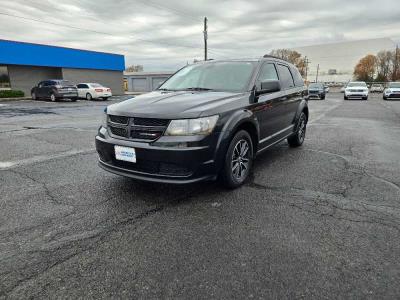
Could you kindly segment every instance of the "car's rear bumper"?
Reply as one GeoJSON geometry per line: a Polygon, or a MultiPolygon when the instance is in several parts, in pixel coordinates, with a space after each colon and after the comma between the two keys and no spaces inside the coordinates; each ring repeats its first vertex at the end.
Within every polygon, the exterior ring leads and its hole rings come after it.
{"type": "Polygon", "coordinates": [[[57,93],[55,94],[56,98],[76,98],[78,97],[78,93],[76,92],[70,92],[66,93],[57,93]]]}
{"type": "Polygon", "coordinates": [[[112,93],[110,92],[96,92],[94,96],[94,98],[112,97],[110,96],[112,96],[112,93]]]}
{"type": "Polygon", "coordinates": [[[112,173],[141,180],[156,182],[183,184],[211,179],[215,179],[218,172],[218,165],[215,163],[217,139],[217,135],[213,134],[207,138],[209,142],[208,145],[200,143],[196,146],[179,148],[156,146],[151,143],[136,142],[132,141],[113,138],[106,133],[103,137],[100,134],[95,137],[96,149],[99,155],[99,165],[104,169],[112,173]],[[136,153],[136,163],[117,160],[115,156],[115,145],[134,148],[136,153]]]}

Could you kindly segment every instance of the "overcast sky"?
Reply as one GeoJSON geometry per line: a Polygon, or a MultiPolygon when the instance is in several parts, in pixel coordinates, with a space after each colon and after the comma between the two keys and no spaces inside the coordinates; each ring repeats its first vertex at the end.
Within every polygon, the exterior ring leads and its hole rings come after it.
{"type": "Polygon", "coordinates": [[[386,37],[390,37],[396,42],[400,41],[400,6],[398,0],[363,1],[335,0],[327,1],[243,0],[132,0],[99,0],[95,1],[83,0],[43,0],[39,1],[7,0],[0,0],[0,38],[124,54],[127,66],[133,64],[143,64],[146,71],[163,70],[174,70],[196,58],[200,60],[203,56],[203,17],[207,15],[209,22],[209,58],[259,57],[274,48],[302,46],[341,41],[386,37]],[[87,31],[41,23],[29,20],[2,15],[1,13],[9,14],[91,30],[87,31]]]}

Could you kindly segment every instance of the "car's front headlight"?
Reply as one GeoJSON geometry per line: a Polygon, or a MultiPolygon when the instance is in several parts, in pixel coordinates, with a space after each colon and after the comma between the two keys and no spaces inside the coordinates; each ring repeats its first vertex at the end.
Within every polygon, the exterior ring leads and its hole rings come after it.
{"type": "Polygon", "coordinates": [[[219,116],[217,115],[212,116],[194,119],[186,119],[172,120],[169,125],[164,135],[171,136],[181,136],[202,135],[206,135],[210,134],[213,130],[217,122],[219,116]]]}

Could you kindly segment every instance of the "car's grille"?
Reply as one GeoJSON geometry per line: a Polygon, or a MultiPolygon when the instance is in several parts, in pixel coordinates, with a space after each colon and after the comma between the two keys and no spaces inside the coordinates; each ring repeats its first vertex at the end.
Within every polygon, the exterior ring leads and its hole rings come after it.
{"type": "Polygon", "coordinates": [[[169,123],[169,119],[142,118],[133,117],[133,118],[121,116],[109,115],[109,119],[108,126],[112,135],[119,137],[127,138],[137,140],[149,141],[153,141],[157,139],[162,136],[166,129],[169,123]]]}
{"type": "Polygon", "coordinates": [[[135,125],[148,126],[167,126],[169,122],[169,120],[165,119],[144,118],[139,118],[135,117],[133,120],[133,124],[135,125]]]}
{"type": "Polygon", "coordinates": [[[112,134],[120,137],[125,137],[129,136],[127,134],[127,129],[125,128],[110,126],[109,127],[112,134]]]}
{"type": "Polygon", "coordinates": [[[362,89],[351,89],[350,92],[364,92],[364,90],[362,89]]]}
{"type": "Polygon", "coordinates": [[[116,123],[119,124],[128,125],[129,119],[128,117],[122,116],[108,115],[110,122],[116,123]]]}
{"type": "Polygon", "coordinates": [[[174,164],[170,163],[166,163],[151,161],[141,161],[139,160],[135,163],[126,162],[124,161],[114,160],[114,165],[126,169],[133,171],[139,172],[159,175],[178,176],[188,176],[192,174],[192,173],[188,168],[174,164]]]}
{"type": "Polygon", "coordinates": [[[310,90],[309,93],[312,94],[318,94],[319,91],[315,90],[310,90]]]}

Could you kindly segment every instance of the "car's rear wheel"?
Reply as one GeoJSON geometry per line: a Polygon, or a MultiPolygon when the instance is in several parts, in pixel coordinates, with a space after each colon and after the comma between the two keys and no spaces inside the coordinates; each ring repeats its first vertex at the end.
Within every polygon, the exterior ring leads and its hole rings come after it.
{"type": "Polygon", "coordinates": [[[50,100],[53,102],[57,102],[55,101],[57,100],[55,95],[53,92],[50,96],[50,100]]]}
{"type": "Polygon", "coordinates": [[[86,94],[86,99],[89,101],[91,101],[93,98],[91,94],[89,93],[86,94]]]}
{"type": "Polygon", "coordinates": [[[32,100],[37,100],[37,97],[35,92],[32,92],[31,94],[32,100]]]}
{"type": "Polygon", "coordinates": [[[225,186],[229,188],[236,188],[242,185],[248,177],[252,166],[253,158],[253,147],[252,140],[248,132],[243,129],[235,134],[230,143],[227,151],[225,156],[225,160],[223,169],[221,172],[221,178],[225,186]]]}
{"type": "Polygon", "coordinates": [[[288,143],[290,147],[298,147],[302,145],[304,141],[305,137],[306,131],[307,118],[304,112],[302,112],[299,118],[297,125],[297,129],[295,133],[287,139],[288,143]]]}

